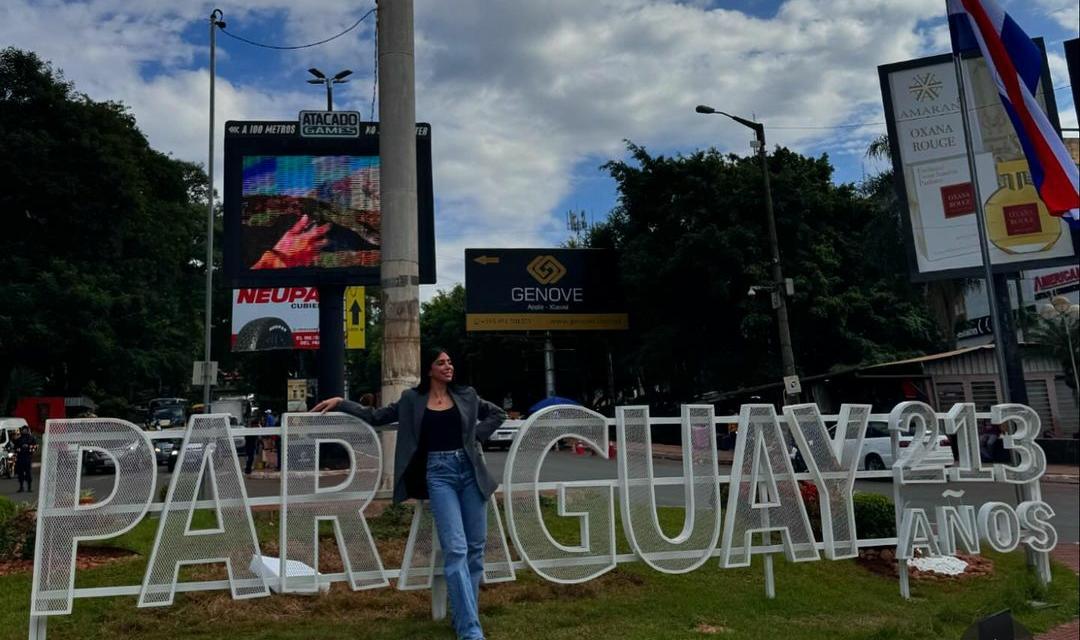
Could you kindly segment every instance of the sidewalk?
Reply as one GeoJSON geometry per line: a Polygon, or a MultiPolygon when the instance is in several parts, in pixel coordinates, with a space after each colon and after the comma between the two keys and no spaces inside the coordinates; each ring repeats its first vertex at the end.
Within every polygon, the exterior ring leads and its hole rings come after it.
{"type": "MultiPolygon", "coordinates": [[[[1075,572],[1080,573],[1080,545],[1073,543],[1059,543],[1059,546],[1054,549],[1051,554],[1054,559],[1065,564],[1075,572]]],[[[1075,640],[1080,637],[1080,617],[1070,622],[1037,636],[1036,640],[1075,640]]]]}

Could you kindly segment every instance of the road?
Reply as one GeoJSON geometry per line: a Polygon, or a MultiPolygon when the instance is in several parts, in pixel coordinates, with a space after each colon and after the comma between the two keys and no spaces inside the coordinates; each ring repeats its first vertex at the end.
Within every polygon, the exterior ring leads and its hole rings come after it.
{"type": "MultiPolygon", "coordinates": [[[[549,454],[541,471],[540,481],[616,479],[617,473],[615,461],[587,455],[576,455],[568,451],[560,451],[549,454]]],[[[1080,543],[1080,493],[1076,484],[1044,482],[1042,486],[1043,498],[1057,513],[1051,521],[1058,531],[1060,542],[1080,543]]],[[[966,493],[959,500],[949,499],[954,502],[978,506],[992,500],[1016,504],[1015,490],[1012,486],[986,483],[972,483],[963,485],[948,485],[952,489],[961,489],[966,493]]],[[[933,505],[942,503],[941,491],[946,487],[939,485],[905,487],[905,495],[911,507],[933,505]]],[[[245,478],[248,495],[252,497],[277,495],[281,489],[278,478],[249,478],[245,478]]],[[[107,496],[112,492],[113,475],[94,475],[83,479],[82,487],[93,489],[97,496],[107,496]]],[[[681,506],[683,502],[683,490],[681,486],[657,487],[658,504],[666,506],[681,506]]],[[[0,494],[18,501],[36,500],[37,483],[35,477],[34,494],[15,493],[18,483],[14,480],[0,480],[0,494]]],[[[682,462],[654,458],[654,473],[658,476],[679,476],[682,472],[682,462]]],[[[892,497],[893,487],[890,481],[856,481],[856,490],[877,493],[892,497]]],[[[485,456],[490,469],[497,477],[501,477],[506,456],[506,452],[486,452],[485,456]]],[[[166,487],[172,476],[160,466],[157,487],[166,487]]],[[[729,472],[727,467],[721,467],[721,473],[729,472]]]]}

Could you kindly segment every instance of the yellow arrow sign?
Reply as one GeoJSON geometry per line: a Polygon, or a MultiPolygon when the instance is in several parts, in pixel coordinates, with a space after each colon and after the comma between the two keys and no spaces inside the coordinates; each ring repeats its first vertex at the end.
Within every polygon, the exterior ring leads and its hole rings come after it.
{"type": "Polygon", "coordinates": [[[346,349],[366,349],[366,320],[365,287],[346,287],[344,300],[346,349]]]}
{"type": "Polygon", "coordinates": [[[480,256],[476,258],[473,261],[482,265],[499,264],[500,262],[500,257],[492,256],[480,256]]]}

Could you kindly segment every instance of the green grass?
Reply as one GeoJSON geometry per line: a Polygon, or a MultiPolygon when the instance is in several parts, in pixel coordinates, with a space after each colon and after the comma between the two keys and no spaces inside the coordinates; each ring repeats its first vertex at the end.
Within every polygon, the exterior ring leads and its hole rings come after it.
{"type": "MultiPolygon", "coordinates": [[[[529,571],[518,572],[518,581],[486,587],[481,596],[482,621],[490,640],[609,638],[651,640],[716,637],[747,639],[923,639],[958,638],[975,619],[1008,607],[1034,633],[1072,619],[1080,606],[1076,577],[1066,567],[1054,566],[1054,582],[1044,591],[1026,568],[1022,552],[1006,555],[989,553],[997,568],[995,575],[958,584],[912,582],[913,600],[901,600],[896,580],[872,574],[851,561],[790,564],[778,558],[776,564],[777,598],[766,600],[760,558],[748,569],[721,570],[715,561],[688,575],[663,576],[640,563],[624,565],[595,581],[567,587],[546,582],[529,571]],[[1032,609],[1032,599],[1053,604],[1050,608],[1032,609]]],[[[157,637],[170,639],[235,637],[276,639],[339,638],[402,639],[424,638],[453,639],[448,621],[431,621],[429,592],[399,592],[392,588],[354,593],[336,584],[328,595],[317,597],[277,596],[234,603],[226,592],[179,594],[173,608],[137,609],[133,597],[76,600],[74,614],[49,619],[48,638],[85,640],[157,637]]],[[[127,534],[106,543],[135,551],[142,556],[78,574],[78,586],[140,584],[158,522],[149,518],[127,534]]],[[[0,577],[0,639],[26,637],[30,580],[29,574],[0,577]]],[[[370,520],[379,545],[399,551],[407,534],[408,514],[394,514],[370,520]]],[[[258,513],[256,519],[260,540],[277,541],[276,513],[258,513]]],[[[557,538],[576,530],[576,522],[547,514],[557,538]]],[[[662,511],[666,530],[677,530],[682,522],[680,510],[662,511]]],[[[392,551],[384,554],[384,564],[396,568],[392,551]]],[[[619,531],[620,552],[627,549],[619,531]]]]}

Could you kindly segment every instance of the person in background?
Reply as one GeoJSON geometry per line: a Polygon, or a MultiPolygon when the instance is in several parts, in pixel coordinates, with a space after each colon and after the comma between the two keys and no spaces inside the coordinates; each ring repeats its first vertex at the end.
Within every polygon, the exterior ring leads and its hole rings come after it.
{"type": "MultiPolygon", "coordinates": [[[[245,436],[245,447],[246,461],[245,474],[250,474],[259,448],[259,437],[255,435],[245,436]]],[[[257,428],[260,426],[257,419],[252,419],[249,423],[249,428],[257,428]]]]}
{"type": "Polygon", "coordinates": [[[32,456],[37,447],[37,441],[31,433],[29,427],[24,425],[20,429],[20,434],[12,444],[16,455],[15,470],[19,484],[18,492],[24,491],[24,482],[26,491],[32,492],[32,456]]]}
{"type": "Polygon", "coordinates": [[[270,409],[266,409],[264,413],[264,427],[272,427],[277,426],[277,421],[275,417],[270,409]]]}
{"type": "Polygon", "coordinates": [[[454,367],[447,350],[435,347],[423,351],[421,382],[416,388],[404,390],[399,401],[380,409],[371,409],[338,397],[326,399],[314,407],[313,411],[339,410],[358,417],[373,426],[398,423],[395,461],[394,504],[410,498],[428,499],[444,558],[444,570],[453,616],[453,624],[459,640],[484,640],[478,610],[479,585],[483,574],[484,554],[487,531],[487,501],[497,487],[499,481],[487,470],[480,446],[506,418],[505,412],[498,406],[479,397],[475,389],[453,382],[454,367]]]}

